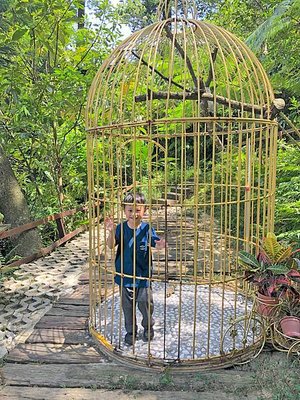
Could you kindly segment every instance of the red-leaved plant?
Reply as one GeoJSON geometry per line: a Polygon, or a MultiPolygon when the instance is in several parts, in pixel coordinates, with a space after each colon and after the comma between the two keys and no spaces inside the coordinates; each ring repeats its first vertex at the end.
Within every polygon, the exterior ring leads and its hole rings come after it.
{"type": "Polygon", "coordinates": [[[295,283],[300,283],[300,261],[296,256],[300,249],[293,250],[292,247],[278,242],[276,236],[272,233],[268,233],[261,246],[257,257],[245,251],[239,251],[239,264],[244,271],[246,280],[250,282],[257,287],[259,292],[264,295],[278,298],[291,296],[298,297],[299,293],[296,287],[295,283]]]}

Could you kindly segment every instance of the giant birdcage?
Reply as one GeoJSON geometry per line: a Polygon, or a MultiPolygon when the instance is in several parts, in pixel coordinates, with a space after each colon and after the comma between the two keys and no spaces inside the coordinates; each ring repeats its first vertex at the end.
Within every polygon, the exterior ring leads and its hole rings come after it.
{"type": "MultiPolygon", "coordinates": [[[[87,116],[88,167],[90,214],[90,331],[104,352],[127,363],[132,362],[136,365],[190,367],[215,367],[249,359],[260,347],[264,333],[262,325],[254,318],[248,318],[252,309],[251,297],[238,268],[238,250],[253,250],[263,235],[273,227],[277,125],[272,118],[274,95],[266,74],[258,60],[242,41],[222,28],[191,18],[188,9],[181,14],[169,8],[165,1],[161,7],[162,20],[134,33],[117,47],[102,65],[93,82],[88,97],[87,116]],[[133,308],[133,319],[137,319],[138,328],[131,347],[125,343],[124,316],[120,299],[122,287],[115,283],[116,274],[122,281],[129,277],[124,272],[115,270],[116,249],[107,247],[107,226],[103,221],[109,216],[117,225],[125,220],[123,198],[129,192],[145,194],[147,210],[144,218],[167,243],[165,251],[152,251],[153,262],[151,274],[143,278],[152,289],[154,305],[154,339],[146,341],[141,340],[140,315],[138,308],[133,308]],[[234,330],[230,329],[233,321],[242,321],[234,330]]],[[[132,280],[138,279],[134,266],[132,280]]]]}

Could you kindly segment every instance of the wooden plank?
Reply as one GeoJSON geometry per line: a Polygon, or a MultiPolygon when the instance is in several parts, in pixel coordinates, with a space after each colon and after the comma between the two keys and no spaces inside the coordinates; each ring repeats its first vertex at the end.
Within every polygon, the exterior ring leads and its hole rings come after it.
{"type": "Polygon", "coordinates": [[[36,343],[34,344],[27,343],[23,344],[20,344],[12,350],[11,350],[6,358],[7,363],[13,362],[26,363],[30,362],[47,363],[55,363],[62,364],[66,363],[87,364],[100,362],[104,360],[104,356],[99,353],[92,347],[79,344],[75,345],[43,343],[36,343]]]}
{"type": "Polygon", "coordinates": [[[86,328],[87,317],[82,317],[60,316],[56,316],[46,315],[36,324],[35,329],[63,328],[75,330],[85,330],[86,328]]]}
{"type": "Polygon", "coordinates": [[[88,283],[89,281],[89,273],[88,271],[86,272],[79,277],[79,282],[82,283],[88,283]]]}
{"type": "Polygon", "coordinates": [[[88,297],[89,295],[89,285],[79,285],[75,290],[75,291],[67,297],[71,298],[81,298],[88,297]]]}
{"type": "Polygon", "coordinates": [[[89,334],[85,331],[81,330],[72,330],[60,328],[51,328],[49,329],[35,329],[31,335],[27,338],[26,343],[43,343],[66,344],[84,344],[86,343],[91,345],[94,343],[92,339],[89,334]]]}
{"type": "Polygon", "coordinates": [[[79,292],[73,293],[68,295],[69,300],[70,299],[77,300],[82,300],[82,304],[89,304],[89,294],[83,294],[79,292]]]}
{"type": "Polygon", "coordinates": [[[62,304],[59,303],[53,306],[46,314],[46,316],[52,316],[77,317],[86,317],[86,319],[89,315],[89,306],[87,305],[62,304]]]}
{"type": "Polygon", "coordinates": [[[39,250],[38,252],[28,256],[20,259],[9,264],[7,264],[7,267],[19,266],[23,264],[28,263],[32,261],[41,257],[43,257],[50,253],[56,248],[68,241],[80,233],[86,230],[88,228],[84,225],[69,233],[62,238],[54,242],[50,245],[39,250]]]}
{"type": "Polygon", "coordinates": [[[89,305],[89,296],[86,296],[82,298],[78,297],[79,298],[70,297],[69,293],[68,295],[59,299],[59,302],[55,303],[56,304],[65,304],[82,305],[89,305]]]}
{"type": "Polygon", "coordinates": [[[2,234],[2,232],[7,231],[11,226],[11,224],[4,224],[0,223],[0,234],[2,234]]]}
{"type": "Polygon", "coordinates": [[[1,232],[0,236],[0,240],[5,238],[14,236],[19,234],[25,231],[27,231],[36,227],[58,219],[65,216],[70,216],[75,214],[78,212],[87,210],[87,206],[82,206],[77,208],[65,211],[60,213],[56,213],[40,219],[15,227],[9,230],[4,233],[1,232]]]}
{"type": "MultiPolygon", "coordinates": [[[[35,400],[45,399],[66,400],[122,400],[178,400],[193,400],[197,399],[206,400],[219,400],[236,399],[237,397],[231,397],[230,394],[218,390],[213,392],[201,391],[201,395],[194,391],[185,392],[181,391],[158,391],[130,390],[125,391],[121,390],[117,390],[76,388],[52,388],[7,386],[0,390],[0,395],[2,400],[18,400],[22,399],[35,400]]],[[[261,393],[257,392],[257,393],[237,396],[239,399],[256,400],[259,398],[261,393]]]]}
{"type": "Polygon", "coordinates": [[[159,390],[162,386],[162,381],[164,381],[164,390],[190,390],[201,391],[220,388],[224,385],[232,385],[245,391],[248,385],[255,386],[255,382],[254,378],[251,374],[244,371],[232,371],[222,370],[210,372],[185,373],[176,371],[165,373],[159,370],[139,370],[118,364],[103,362],[101,363],[80,364],[75,363],[71,365],[66,363],[56,364],[33,364],[27,365],[6,363],[2,369],[2,374],[3,384],[9,385],[26,386],[59,387],[94,387],[111,389],[126,388],[126,381],[130,386],[131,390],[157,386],[159,390]]]}

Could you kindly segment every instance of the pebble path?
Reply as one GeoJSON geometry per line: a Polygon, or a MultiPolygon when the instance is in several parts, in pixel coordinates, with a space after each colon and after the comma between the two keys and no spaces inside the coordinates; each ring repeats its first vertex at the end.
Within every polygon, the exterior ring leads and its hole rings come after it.
{"type": "Polygon", "coordinates": [[[98,329],[110,342],[121,350],[124,355],[130,356],[134,355],[145,357],[151,356],[166,360],[174,360],[179,359],[183,360],[207,358],[209,356],[219,356],[223,334],[223,351],[228,352],[234,348],[239,349],[250,344],[259,337],[260,331],[253,333],[253,323],[249,324],[246,335],[243,323],[235,325],[234,334],[229,328],[233,319],[241,317],[251,310],[252,304],[246,302],[244,296],[235,294],[229,290],[223,291],[220,287],[210,288],[206,285],[198,286],[195,298],[195,287],[190,285],[182,285],[181,302],[181,319],[179,315],[180,290],[178,285],[170,296],[165,300],[164,283],[155,282],[153,286],[155,330],[155,335],[148,348],[148,343],[142,340],[143,330],[141,326],[141,315],[137,308],[136,316],[139,329],[134,347],[126,345],[124,341],[125,332],[123,316],[120,324],[120,298],[118,293],[101,304],[99,310],[102,317],[98,318],[98,329]],[[224,302],[222,299],[224,293],[224,302]]]}

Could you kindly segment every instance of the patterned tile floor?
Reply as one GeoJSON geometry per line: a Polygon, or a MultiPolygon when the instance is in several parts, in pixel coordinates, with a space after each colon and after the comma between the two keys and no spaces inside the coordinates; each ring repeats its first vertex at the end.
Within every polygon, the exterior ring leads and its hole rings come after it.
{"type": "Polygon", "coordinates": [[[50,309],[52,304],[59,299],[59,297],[74,290],[78,282],[79,277],[87,266],[88,250],[88,233],[86,232],[73,240],[67,243],[64,247],[60,247],[44,258],[39,259],[31,263],[22,265],[10,278],[0,282],[0,359],[12,348],[18,343],[25,341],[32,331],[34,326],[46,312],[50,309]]]}

